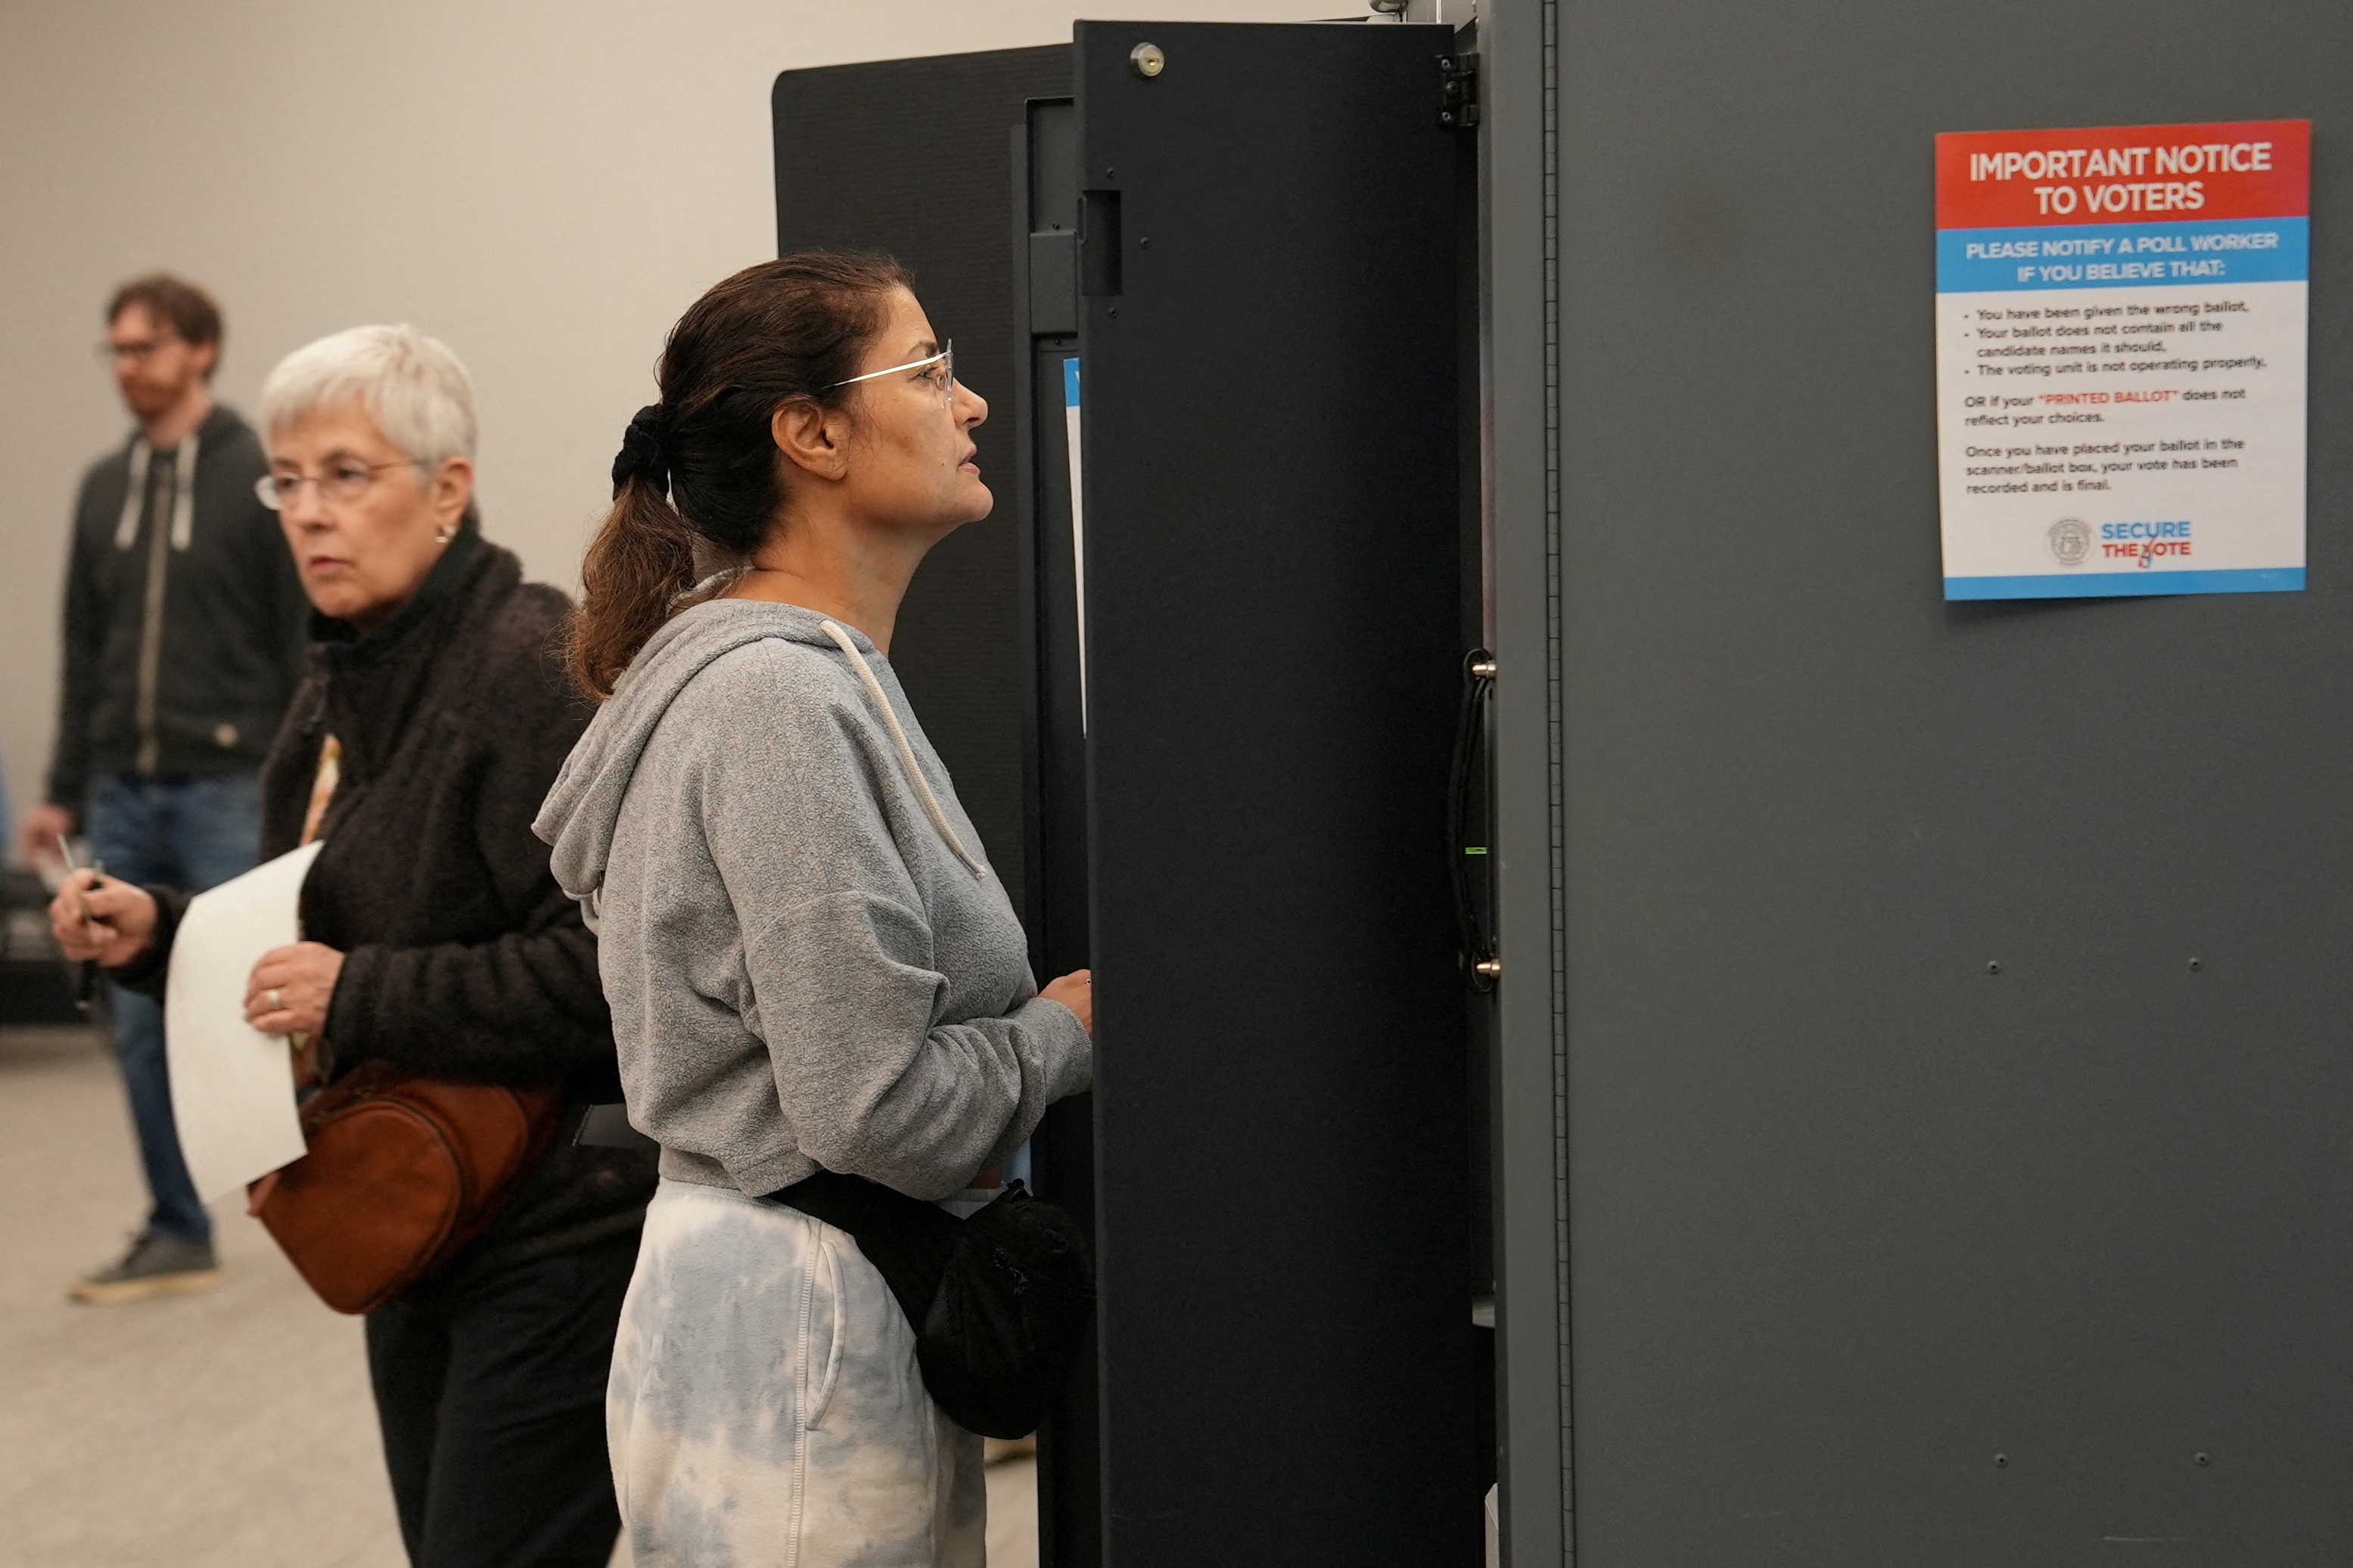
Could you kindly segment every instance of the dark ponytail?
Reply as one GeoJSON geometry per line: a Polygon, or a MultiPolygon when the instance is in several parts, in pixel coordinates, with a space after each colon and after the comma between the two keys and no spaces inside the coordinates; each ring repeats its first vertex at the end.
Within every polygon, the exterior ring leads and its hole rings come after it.
{"type": "Polygon", "coordinates": [[[912,285],[905,268],[885,256],[807,251],[745,269],[713,287],[685,313],[670,334],[657,374],[661,400],[633,418],[614,467],[615,502],[583,561],[583,601],[573,621],[566,651],[571,670],[583,688],[599,700],[697,583],[697,552],[731,565],[746,563],[774,528],[786,501],[770,421],[777,408],[797,398],[838,406],[865,348],[885,321],[889,295],[912,285]]]}

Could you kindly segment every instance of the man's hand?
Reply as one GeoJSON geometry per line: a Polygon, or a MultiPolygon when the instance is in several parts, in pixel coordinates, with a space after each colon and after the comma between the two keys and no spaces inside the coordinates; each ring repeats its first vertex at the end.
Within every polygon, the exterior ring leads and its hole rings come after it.
{"type": "Polygon", "coordinates": [[[1081,970],[1055,979],[1039,993],[1043,998],[1062,1005],[1073,1012],[1091,1037],[1092,1033],[1092,1001],[1091,970],[1081,970]]]}
{"type": "Polygon", "coordinates": [[[43,804],[26,813],[19,825],[18,847],[21,858],[35,868],[48,865],[62,869],[58,846],[58,838],[71,836],[76,826],[74,814],[66,807],[52,804],[43,804]]]}
{"type": "Polygon", "coordinates": [[[102,879],[87,868],[73,873],[62,886],[48,909],[53,934],[67,956],[78,962],[94,961],[111,968],[127,964],[146,950],[158,921],[154,900],[142,889],[116,879],[102,879]]]}
{"type": "Polygon", "coordinates": [[[263,955],[251,973],[246,1002],[246,1019],[257,1028],[272,1035],[318,1035],[324,1030],[331,1000],[345,954],[321,943],[308,942],[275,948],[263,955]]]}

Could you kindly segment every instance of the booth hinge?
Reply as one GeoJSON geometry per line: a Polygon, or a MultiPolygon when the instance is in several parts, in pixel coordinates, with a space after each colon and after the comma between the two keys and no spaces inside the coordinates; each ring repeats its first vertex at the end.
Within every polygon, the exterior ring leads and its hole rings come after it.
{"type": "Polygon", "coordinates": [[[1478,79],[1479,61],[1476,54],[1439,56],[1438,61],[1440,81],[1440,121],[1442,125],[1456,129],[1472,128],[1479,123],[1478,79]]]}
{"type": "Polygon", "coordinates": [[[1463,657],[1461,697],[1448,775],[1446,836],[1457,943],[1462,976],[1472,990],[1483,994],[1494,991],[1503,971],[1491,929],[1493,911],[1486,902],[1489,890],[1471,867],[1472,858],[1487,867],[1491,844],[1470,842],[1473,833],[1493,820],[1487,804],[1488,790],[1482,783],[1488,710],[1496,675],[1496,659],[1487,649],[1474,647],[1463,657]]]}

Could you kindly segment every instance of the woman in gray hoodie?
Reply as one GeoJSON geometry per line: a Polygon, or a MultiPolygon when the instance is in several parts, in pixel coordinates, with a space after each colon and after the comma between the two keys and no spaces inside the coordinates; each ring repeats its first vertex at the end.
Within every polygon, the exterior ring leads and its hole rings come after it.
{"type": "Polygon", "coordinates": [[[821,1169],[859,1175],[967,1214],[994,1196],[999,1164],[1026,1141],[1050,1103],[1090,1087],[1092,1002],[1083,972],[1036,988],[1019,921],[885,657],[905,585],[934,543],[991,509],[967,433],[986,417],[894,262],[807,252],[746,269],[707,292],[674,328],[659,366],[660,401],[634,418],[615,468],[616,504],[588,554],[571,654],[576,676],[603,703],[537,820],[558,879],[594,924],[632,1123],[661,1143],[660,1177],[619,1329],[607,1401],[608,1436],[626,1530],[638,1566],[839,1563],[925,1568],[981,1563],[986,1510],[979,1442],[937,1410],[921,1384],[913,1329],[850,1237],[790,1207],[756,1201],[821,1169]]]}

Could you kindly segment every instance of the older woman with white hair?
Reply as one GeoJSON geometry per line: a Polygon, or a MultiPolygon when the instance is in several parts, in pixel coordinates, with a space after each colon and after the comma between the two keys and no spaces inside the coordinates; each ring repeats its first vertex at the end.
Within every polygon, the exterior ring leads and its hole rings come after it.
{"type": "MultiPolygon", "coordinates": [[[[312,1040],[320,1077],[329,1082],[373,1062],[454,1081],[562,1087],[558,1131],[476,1241],[366,1316],[366,1340],[387,1463],[408,1556],[418,1568],[604,1567],[619,1528],[605,1447],[604,1395],[614,1334],[655,1172],[646,1154],[574,1143],[583,1106],[619,1099],[614,1046],[592,939],[529,825],[588,717],[559,664],[568,602],[556,588],[523,583],[516,556],[482,538],[473,500],[475,420],[470,379],[448,347],[406,327],[368,326],[326,337],[286,357],[265,383],[260,407],[270,466],[260,492],[279,516],[314,610],[311,670],[262,772],[264,857],[323,839],[301,896],[303,941],[266,954],[249,976],[247,1016],[262,1031],[312,1040]]],[[[68,951],[105,963],[124,984],[160,991],[185,898],[80,874],[51,910],[68,951]]]]}

